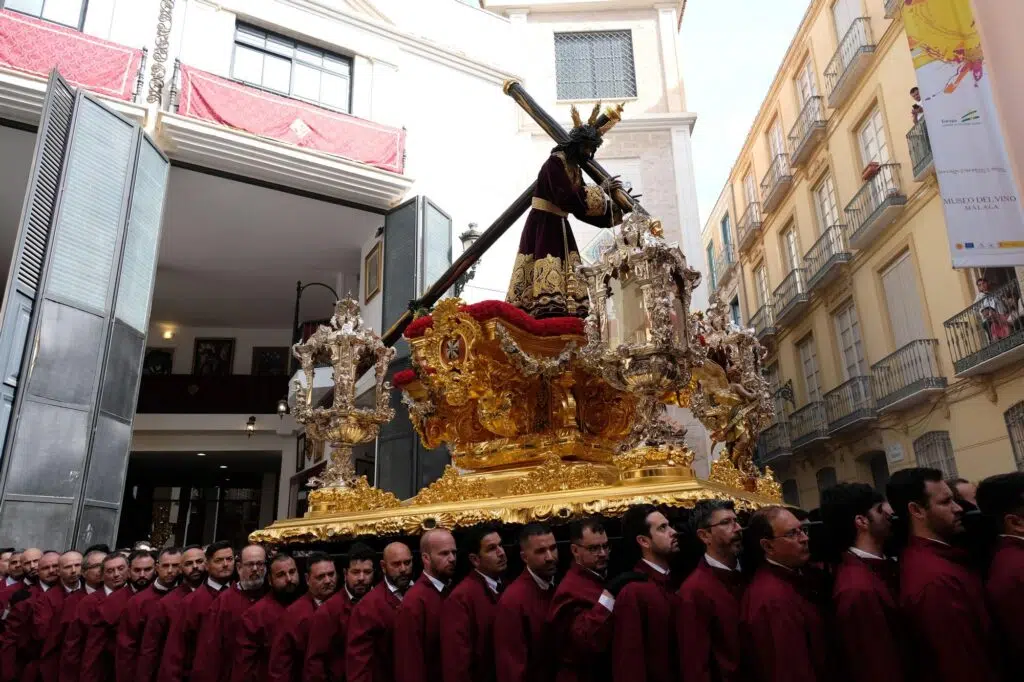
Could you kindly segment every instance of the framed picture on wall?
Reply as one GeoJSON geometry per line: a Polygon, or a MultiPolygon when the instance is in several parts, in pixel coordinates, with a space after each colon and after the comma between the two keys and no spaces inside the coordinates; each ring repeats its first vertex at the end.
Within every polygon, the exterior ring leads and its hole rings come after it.
{"type": "Polygon", "coordinates": [[[254,376],[285,376],[287,372],[289,347],[253,347],[251,373],[254,376]]]}
{"type": "Polygon", "coordinates": [[[192,374],[196,376],[230,376],[233,372],[233,361],[235,340],[231,338],[196,338],[194,344],[193,365],[192,374]]]}
{"type": "Polygon", "coordinates": [[[377,241],[364,259],[364,304],[369,303],[379,292],[381,287],[382,273],[382,265],[381,242],[377,241]]]}
{"type": "Polygon", "coordinates": [[[168,375],[172,374],[174,352],[174,348],[147,348],[145,352],[142,369],[143,376],[162,375],[168,375]]]}
{"type": "Polygon", "coordinates": [[[296,472],[301,471],[305,468],[306,460],[306,433],[302,433],[297,436],[296,445],[296,455],[295,468],[296,472]]]}

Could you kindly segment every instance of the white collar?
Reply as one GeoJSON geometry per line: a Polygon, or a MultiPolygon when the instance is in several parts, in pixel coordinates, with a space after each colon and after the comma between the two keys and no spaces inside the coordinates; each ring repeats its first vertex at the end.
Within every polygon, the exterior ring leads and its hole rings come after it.
{"type": "Polygon", "coordinates": [[[155,591],[164,592],[168,592],[173,589],[173,586],[167,586],[163,584],[161,580],[158,578],[153,581],[153,587],[155,591]]]}
{"type": "Polygon", "coordinates": [[[23,582],[25,586],[29,587],[33,586],[33,585],[32,581],[31,583],[28,577],[25,577],[22,582],[23,582]]]}
{"type": "Polygon", "coordinates": [[[357,600],[356,599],[349,589],[346,584],[344,587],[345,592],[351,602],[355,602],[357,600]]]}
{"type": "Polygon", "coordinates": [[[443,593],[447,586],[447,585],[425,571],[424,570],[423,575],[427,577],[433,585],[438,591],[443,593]]]}
{"type": "Polygon", "coordinates": [[[14,579],[9,576],[8,575],[5,579],[5,586],[10,586],[14,584],[19,581],[14,579]]]}
{"type": "Polygon", "coordinates": [[[479,571],[476,571],[484,580],[487,586],[496,594],[498,593],[498,589],[499,583],[498,581],[486,575],[479,571]]]}
{"type": "Polygon", "coordinates": [[[91,594],[97,591],[96,588],[94,588],[86,584],[85,587],[85,591],[87,595],[91,594]]]}
{"type": "Polygon", "coordinates": [[[387,587],[393,595],[394,594],[399,600],[403,600],[404,594],[389,580],[385,577],[384,581],[387,587]]]}
{"type": "Polygon", "coordinates": [[[320,600],[314,597],[313,596],[312,600],[315,606],[315,607],[319,608],[323,603],[324,602],[320,600]]]}
{"type": "Polygon", "coordinates": [[[108,596],[114,592],[115,591],[104,585],[103,589],[106,596],[108,596]]]}
{"type": "MultiPolygon", "coordinates": [[[[733,569],[706,553],[705,556],[705,561],[710,567],[731,572],[735,569],[733,569]]],[[[740,570],[740,565],[737,559],[736,570],[740,570]]]]}
{"type": "Polygon", "coordinates": [[[207,579],[207,585],[213,589],[218,592],[224,589],[225,585],[220,583],[209,577],[207,579]]]}
{"type": "Polygon", "coordinates": [[[948,547],[952,546],[948,543],[937,539],[924,537],[923,539],[927,540],[934,543],[948,547]]]}
{"type": "Polygon", "coordinates": [[[642,559],[644,562],[660,574],[665,576],[669,575],[669,570],[657,565],[646,559],[642,559]]]}
{"type": "Polygon", "coordinates": [[[765,558],[767,563],[781,568],[789,572],[795,572],[795,569],[785,566],[773,560],[765,558]]]}
{"type": "Polygon", "coordinates": [[[51,587],[51,586],[41,582],[38,584],[44,593],[48,591],[51,587]]]}
{"type": "Polygon", "coordinates": [[[66,594],[69,594],[81,588],[82,584],[80,579],[74,587],[70,588],[62,583],[66,594]]]}
{"type": "Polygon", "coordinates": [[[884,560],[887,558],[883,556],[878,556],[862,550],[856,547],[851,546],[847,550],[852,554],[863,559],[884,560]]]}
{"type": "Polygon", "coordinates": [[[1011,534],[999,534],[999,537],[1002,537],[1015,539],[1020,540],[1024,540],[1024,536],[1022,536],[1011,534]]]}
{"type": "Polygon", "coordinates": [[[528,567],[526,568],[529,574],[541,590],[546,591],[554,587],[554,580],[546,581],[542,579],[538,576],[528,567]]]}

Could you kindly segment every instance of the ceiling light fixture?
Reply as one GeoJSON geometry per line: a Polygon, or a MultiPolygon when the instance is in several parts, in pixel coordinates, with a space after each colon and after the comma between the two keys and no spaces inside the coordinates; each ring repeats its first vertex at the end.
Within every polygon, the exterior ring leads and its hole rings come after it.
{"type": "Polygon", "coordinates": [[[206,453],[200,452],[196,454],[198,455],[196,456],[201,457],[205,457],[206,455],[206,453]]]}
{"type": "Polygon", "coordinates": [[[173,339],[174,335],[174,329],[169,327],[165,328],[162,334],[163,339],[168,340],[173,339]]]}
{"type": "Polygon", "coordinates": [[[277,404],[277,412],[281,420],[289,411],[289,407],[288,402],[286,398],[281,398],[277,404]]]}
{"type": "Polygon", "coordinates": [[[246,429],[247,437],[251,437],[255,433],[256,427],[256,420],[255,416],[250,416],[247,421],[246,425],[246,429]]]}
{"type": "Polygon", "coordinates": [[[228,468],[227,465],[220,465],[219,468],[222,469],[226,469],[228,468]]]}

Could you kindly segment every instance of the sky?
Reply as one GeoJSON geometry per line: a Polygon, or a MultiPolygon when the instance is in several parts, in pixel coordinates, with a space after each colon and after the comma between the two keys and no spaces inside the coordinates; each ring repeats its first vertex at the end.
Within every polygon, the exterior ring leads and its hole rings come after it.
{"type": "Polygon", "coordinates": [[[758,110],[809,4],[809,0],[688,0],[680,33],[683,52],[683,73],[688,109],[698,115],[693,134],[693,153],[700,216],[702,226],[716,203],[758,110]]]}

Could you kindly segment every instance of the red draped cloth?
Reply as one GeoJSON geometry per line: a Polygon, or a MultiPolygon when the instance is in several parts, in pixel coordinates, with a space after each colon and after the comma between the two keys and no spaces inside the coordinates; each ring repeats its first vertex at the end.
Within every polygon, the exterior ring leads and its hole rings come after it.
{"type": "Polygon", "coordinates": [[[552,678],[552,656],[546,621],[555,588],[542,589],[525,567],[519,577],[508,586],[499,600],[494,619],[494,645],[496,676],[497,682],[546,682],[552,678]]]}
{"type": "Polygon", "coordinates": [[[350,619],[346,648],[346,682],[394,682],[393,658],[393,631],[396,615],[403,601],[391,592],[386,580],[377,585],[354,606],[350,619]]]}
{"type": "Polygon", "coordinates": [[[558,682],[598,682],[612,679],[610,649],[612,641],[613,625],[612,612],[598,602],[603,591],[603,583],[597,575],[574,562],[556,590],[553,598],[548,620],[553,642],[556,671],[554,679],[558,682]]]}
{"type": "Polygon", "coordinates": [[[703,556],[698,565],[679,589],[679,606],[677,622],[678,647],[681,678],[687,682],[744,682],[741,656],[740,631],[740,604],[745,584],[742,574],[737,569],[732,571],[711,567],[703,556]]]}

